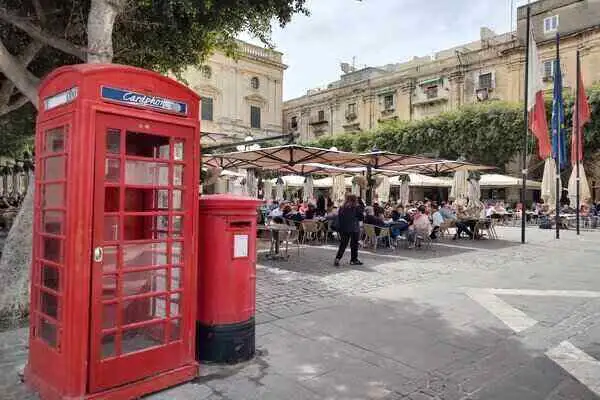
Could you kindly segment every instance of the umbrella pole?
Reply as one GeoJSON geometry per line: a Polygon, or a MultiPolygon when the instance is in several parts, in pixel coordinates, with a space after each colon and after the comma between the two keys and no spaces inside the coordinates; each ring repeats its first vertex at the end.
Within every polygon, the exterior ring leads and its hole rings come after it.
{"type": "Polygon", "coordinates": [[[579,158],[580,150],[580,140],[581,140],[579,123],[579,102],[580,78],[579,80],[580,72],[580,55],[579,50],[577,50],[576,73],[577,78],[576,83],[576,87],[574,125],[572,135],[575,135],[576,141],[576,215],[576,231],[577,235],[580,235],[580,156],[579,158]]]}
{"type": "Polygon", "coordinates": [[[372,174],[372,170],[371,165],[367,166],[367,178],[366,201],[366,205],[370,206],[372,205],[373,189],[372,174]]]}
{"type": "Polygon", "coordinates": [[[527,174],[527,159],[528,121],[528,90],[529,92],[528,84],[529,76],[528,78],[529,64],[530,28],[530,16],[531,10],[528,5],[527,10],[526,30],[525,69],[524,98],[525,98],[524,107],[524,124],[525,126],[523,138],[523,146],[522,150],[523,154],[522,159],[522,177],[521,200],[522,209],[521,224],[521,242],[523,245],[526,241],[526,208],[525,203],[527,186],[526,188],[527,174]]]}

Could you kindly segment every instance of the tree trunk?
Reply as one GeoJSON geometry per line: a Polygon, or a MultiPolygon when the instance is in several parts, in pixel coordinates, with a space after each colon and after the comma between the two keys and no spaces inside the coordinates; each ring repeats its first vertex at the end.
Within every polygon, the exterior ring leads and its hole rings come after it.
{"type": "MultiPolygon", "coordinates": [[[[33,204],[33,178],[31,178],[29,188],[20,210],[9,233],[0,261],[0,281],[2,285],[0,289],[0,322],[9,323],[18,319],[27,313],[29,300],[29,284],[32,246],[33,204]]],[[[92,0],[90,12],[88,16],[88,52],[87,63],[111,63],[113,55],[112,34],[116,17],[122,9],[124,0],[92,0]]],[[[20,90],[26,89],[27,76],[23,74],[16,76],[23,81],[14,83],[20,90]]],[[[35,90],[24,94],[31,99],[34,105],[37,105],[37,89],[34,85],[35,90]],[[32,100],[30,95],[36,98],[32,100]]],[[[0,59],[3,56],[0,47],[0,59]]]]}
{"type": "Polygon", "coordinates": [[[92,0],[90,11],[88,17],[88,22],[87,26],[88,34],[88,51],[87,63],[108,63],[112,62],[113,54],[113,49],[112,36],[115,19],[123,6],[123,0],[92,0]]]}
{"type": "Polygon", "coordinates": [[[0,292],[0,319],[3,324],[11,324],[27,313],[29,300],[29,281],[32,247],[32,222],[33,212],[34,182],[33,176],[30,176],[27,193],[6,240],[0,261],[0,281],[2,285],[0,292]]]}

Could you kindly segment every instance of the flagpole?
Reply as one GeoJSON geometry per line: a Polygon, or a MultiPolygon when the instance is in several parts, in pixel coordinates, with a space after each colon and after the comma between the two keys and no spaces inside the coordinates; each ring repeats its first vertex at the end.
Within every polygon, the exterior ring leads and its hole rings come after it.
{"type": "Polygon", "coordinates": [[[527,8],[526,31],[525,67],[524,99],[524,127],[522,155],[522,178],[521,201],[522,208],[521,211],[521,241],[524,245],[526,241],[526,208],[525,201],[526,197],[527,167],[527,144],[529,124],[528,105],[529,78],[528,74],[529,70],[529,59],[530,35],[531,37],[530,28],[530,16],[531,10],[529,6],[527,8]]]}
{"type": "Polygon", "coordinates": [[[575,135],[576,141],[575,147],[576,155],[576,231],[577,235],[580,235],[580,155],[580,140],[582,139],[580,133],[580,123],[579,118],[580,106],[579,102],[580,80],[580,51],[577,49],[576,56],[577,59],[576,64],[576,87],[574,125],[572,135],[575,135]]]}
{"type": "MultiPolygon", "coordinates": [[[[558,125],[556,130],[558,131],[554,132],[556,143],[556,186],[555,213],[556,239],[560,239],[560,196],[562,195],[560,175],[560,162],[562,158],[561,151],[560,134],[561,136],[560,115],[561,110],[556,110],[558,121],[554,124],[558,125]]],[[[556,54],[555,77],[556,80],[556,74],[559,73],[560,64],[559,43],[559,35],[557,32],[556,37],[556,54]]],[[[557,94],[554,95],[556,99],[557,94]]]]}

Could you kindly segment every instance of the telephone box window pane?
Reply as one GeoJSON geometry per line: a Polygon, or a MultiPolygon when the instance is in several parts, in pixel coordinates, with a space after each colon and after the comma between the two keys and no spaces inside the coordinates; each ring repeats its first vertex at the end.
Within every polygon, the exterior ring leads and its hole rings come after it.
{"type": "Polygon", "coordinates": [[[167,263],[167,246],[165,242],[160,243],[138,244],[123,245],[123,251],[124,267],[130,267],[155,266],[166,265],[167,263]]]}
{"type": "Polygon", "coordinates": [[[58,319],[58,301],[57,297],[49,293],[41,291],[40,303],[41,301],[40,308],[41,312],[55,319],[58,319]]]}
{"type": "Polygon", "coordinates": [[[65,136],[64,131],[65,131],[64,127],[58,127],[53,129],[46,131],[45,149],[44,149],[46,153],[59,153],[65,151],[65,136]]]}
{"type": "Polygon", "coordinates": [[[181,320],[179,319],[175,319],[170,321],[170,340],[171,342],[176,341],[181,339],[181,320]]]}
{"type": "Polygon", "coordinates": [[[58,263],[62,263],[61,244],[61,239],[46,237],[42,238],[43,249],[42,256],[45,260],[52,261],[58,263]]]}
{"type": "Polygon", "coordinates": [[[116,129],[108,129],[106,137],[106,151],[107,153],[118,154],[120,151],[120,131],[116,129]]]}
{"type": "Polygon", "coordinates": [[[160,185],[164,186],[168,185],[169,169],[167,164],[155,162],[149,162],[133,160],[127,160],[125,168],[125,183],[129,185],[152,185],[156,186],[160,185]]]}
{"type": "Polygon", "coordinates": [[[56,348],[58,344],[58,334],[56,325],[50,322],[43,318],[40,318],[39,323],[39,332],[38,336],[43,340],[50,346],[56,348]]]}
{"type": "Polygon", "coordinates": [[[170,207],[174,210],[181,210],[182,208],[182,191],[180,190],[173,190],[172,197],[172,207],[170,207]]]}
{"type": "Polygon", "coordinates": [[[181,268],[172,268],[171,271],[171,290],[176,290],[181,288],[182,270],[181,268]]]}
{"type": "Polygon", "coordinates": [[[104,212],[115,212],[119,211],[120,207],[120,189],[117,187],[105,187],[105,193],[104,212]]]}
{"type": "Polygon", "coordinates": [[[119,216],[104,216],[104,241],[115,241],[119,239],[119,216]]]}
{"type": "Polygon", "coordinates": [[[117,275],[103,275],[102,278],[102,296],[103,300],[110,300],[114,299],[117,295],[117,275]]]}
{"type": "Polygon", "coordinates": [[[173,216],[172,219],[172,233],[174,237],[180,237],[182,236],[183,222],[183,216],[173,216]]]}
{"type": "Polygon", "coordinates": [[[175,316],[179,316],[181,313],[181,307],[182,303],[181,301],[182,297],[181,293],[175,293],[170,295],[170,315],[171,317],[175,316]]]}
{"type": "Polygon", "coordinates": [[[111,304],[104,304],[102,312],[102,325],[103,329],[107,329],[114,328],[117,323],[117,303],[111,304]]]}
{"type": "Polygon", "coordinates": [[[47,184],[43,186],[43,207],[48,208],[59,208],[65,206],[64,197],[64,186],[61,182],[57,184],[47,184]]]}
{"type": "Polygon", "coordinates": [[[44,160],[44,180],[48,181],[65,179],[66,175],[66,158],[63,156],[58,156],[56,157],[49,157],[44,160]]]}
{"type": "Polygon", "coordinates": [[[42,285],[47,288],[57,291],[59,290],[59,272],[58,268],[50,265],[42,264],[42,285]]]}
{"type": "Polygon", "coordinates": [[[150,298],[134,299],[136,300],[123,301],[122,313],[123,313],[122,317],[123,325],[128,325],[140,322],[148,321],[156,319],[164,318],[165,314],[164,310],[161,306],[165,301],[164,297],[148,297],[150,298]]]}
{"type": "Polygon", "coordinates": [[[170,159],[170,147],[169,138],[167,137],[128,131],[126,135],[126,155],[158,159],[170,159]]]}
{"type": "Polygon", "coordinates": [[[124,331],[121,343],[122,345],[122,353],[125,354],[139,351],[164,344],[164,323],[160,323],[128,330],[124,331]]]}
{"type": "Polygon", "coordinates": [[[168,210],[168,190],[160,190],[149,188],[129,188],[125,190],[125,211],[154,211],[163,209],[168,210]]]}
{"type": "Polygon", "coordinates": [[[175,186],[179,186],[183,185],[183,165],[174,165],[173,170],[173,185],[175,186]]]}
{"type": "Polygon", "coordinates": [[[120,160],[117,159],[107,158],[105,162],[105,182],[118,183],[120,180],[120,160]]]}
{"type": "Polygon", "coordinates": [[[175,242],[173,243],[172,244],[172,264],[175,265],[181,265],[182,263],[182,253],[183,243],[181,242],[175,242]]]}
{"type": "Polygon", "coordinates": [[[43,219],[42,228],[43,232],[51,234],[56,234],[58,235],[64,233],[64,213],[61,211],[43,211],[43,219]]]}
{"type": "Polygon", "coordinates": [[[115,346],[116,339],[116,335],[114,334],[104,334],[101,341],[102,355],[102,359],[103,359],[116,356],[116,344],[115,346]]]}
{"type": "Polygon", "coordinates": [[[168,216],[133,215],[129,215],[124,217],[124,240],[140,240],[155,239],[159,238],[161,233],[166,234],[168,231],[168,216]]]}
{"type": "Polygon", "coordinates": [[[102,267],[103,273],[108,273],[115,272],[117,267],[117,247],[113,246],[109,247],[104,247],[103,261],[103,265],[102,267]]]}
{"type": "Polygon", "coordinates": [[[166,269],[155,270],[125,273],[123,276],[123,297],[138,295],[150,292],[164,292],[167,290],[166,273],[166,269]]]}
{"type": "Polygon", "coordinates": [[[176,142],[174,145],[174,160],[178,161],[182,161],[184,158],[184,143],[182,142],[176,142]]]}

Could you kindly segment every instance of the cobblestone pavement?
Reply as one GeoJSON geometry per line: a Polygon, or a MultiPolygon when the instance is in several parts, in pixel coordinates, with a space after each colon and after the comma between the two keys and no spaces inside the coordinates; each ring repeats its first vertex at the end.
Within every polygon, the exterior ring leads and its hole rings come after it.
{"type": "MultiPolygon", "coordinates": [[[[326,399],[339,400],[362,399],[457,399],[574,400],[599,399],[600,389],[600,233],[583,233],[580,238],[566,231],[560,241],[553,240],[553,232],[529,228],[527,245],[521,245],[519,231],[512,228],[499,228],[501,239],[494,241],[442,241],[430,249],[368,252],[360,252],[365,266],[334,268],[331,263],[336,249],[331,246],[302,248],[300,258],[293,249],[289,261],[268,261],[261,252],[257,274],[257,337],[258,355],[252,362],[230,367],[202,367],[202,375],[193,382],[149,396],[150,400],[175,399],[326,399]]],[[[17,373],[26,355],[26,329],[0,333],[0,399],[35,399],[19,382],[17,373]]]]}

